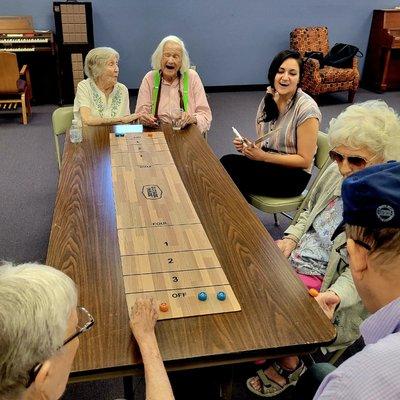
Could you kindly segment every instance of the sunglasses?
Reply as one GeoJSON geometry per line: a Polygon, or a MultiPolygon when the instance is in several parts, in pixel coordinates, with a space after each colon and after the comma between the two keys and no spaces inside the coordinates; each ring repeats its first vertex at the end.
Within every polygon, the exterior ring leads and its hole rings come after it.
{"type": "MultiPolygon", "coordinates": [[[[76,332],[74,333],[64,340],[63,344],[57,349],[59,350],[80,335],[85,332],[91,329],[95,322],[94,318],[92,316],[84,307],[78,306],[77,309],[78,320],[78,324],[76,328],[76,332]]],[[[29,372],[29,380],[26,387],[29,387],[34,381],[42,366],[42,363],[37,363],[29,372]]]]}
{"type": "Polygon", "coordinates": [[[339,163],[341,163],[346,159],[349,164],[355,167],[359,168],[363,168],[367,165],[370,160],[369,161],[366,159],[362,157],[358,156],[345,156],[340,153],[336,152],[338,151],[330,150],[329,155],[332,161],[339,163]]]}

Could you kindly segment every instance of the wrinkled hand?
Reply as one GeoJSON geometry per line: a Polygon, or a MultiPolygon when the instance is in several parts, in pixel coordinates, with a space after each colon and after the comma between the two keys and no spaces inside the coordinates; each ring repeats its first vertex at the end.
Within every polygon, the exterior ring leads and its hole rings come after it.
{"type": "Polygon", "coordinates": [[[333,292],[328,290],[328,291],[320,293],[315,298],[315,299],[318,303],[324,312],[330,320],[333,320],[333,317],[336,307],[340,302],[340,298],[337,294],[333,292]]]}
{"type": "Polygon", "coordinates": [[[243,153],[247,158],[258,161],[263,161],[265,160],[266,152],[254,145],[255,144],[251,142],[247,139],[244,139],[244,145],[243,153]]]}
{"type": "Polygon", "coordinates": [[[138,119],[142,115],[134,113],[129,115],[128,115],[121,118],[121,122],[125,124],[131,123],[132,122],[138,119]]]}
{"type": "Polygon", "coordinates": [[[148,126],[154,127],[158,126],[158,121],[156,117],[151,114],[147,113],[144,113],[139,116],[139,120],[141,124],[148,126]]]}
{"type": "Polygon", "coordinates": [[[188,125],[196,123],[197,121],[195,117],[187,112],[182,112],[181,123],[181,128],[183,128],[188,125]]]}
{"type": "Polygon", "coordinates": [[[282,252],[284,256],[288,258],[292,252],[297,246],[297,243],[291,239],[285,238],[281,240],[276,240],[275,242],[279,248],[282,252]]]}
{"type": "Polygon", "coordinates": [[[133,307],[131,307],[130,321],[130,325],[132,332],[136,339],[139,345],[144,340],[150,335],[154,333],[155,324],[158,318],[158,314],[155,301],[151,298],[138,298],[133,307]]]}

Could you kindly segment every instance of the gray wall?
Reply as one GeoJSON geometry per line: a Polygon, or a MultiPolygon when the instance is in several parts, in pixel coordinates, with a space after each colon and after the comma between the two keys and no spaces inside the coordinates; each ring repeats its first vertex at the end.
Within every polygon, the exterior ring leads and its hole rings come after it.
{"type": "MultiPolygon", "coordinates": [[[[192,63],[196,65],[205,85],[209,86],[230,85],[261,84],[265,82],[265,73],[267,65],[276,52],[289,47],[289,33],[292,28],[299,26],[326,25],[329,29],[331,45],[337,42],[351,43],[357,46],[365,53],[368,40],[373,8],[390,8],[400,4],[400,0],[305,0],[128,0],[93,0],[95,46],[112,46],[121,53],[120,80],[130,88],[137,88],[150,65],[149,59],[159,40],[169,34],[176,34],[182,37],[188,48],[192,63]]],[[[54,29],[52,2],[47,0],[0,0],[0,15],[33,15],[35,29],[54,29]]]]}

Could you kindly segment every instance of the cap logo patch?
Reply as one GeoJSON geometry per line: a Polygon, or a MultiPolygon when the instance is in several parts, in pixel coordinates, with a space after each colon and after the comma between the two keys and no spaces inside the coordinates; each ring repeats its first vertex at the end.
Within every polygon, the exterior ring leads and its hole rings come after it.
{"type": "Polygon", "coordinates": [[[379,220],[383,222],[388,222],[394,218],[395,214],[395,212],[393,208],[389,205],[382,205],[376,208],[376,214],[379,220]]]}

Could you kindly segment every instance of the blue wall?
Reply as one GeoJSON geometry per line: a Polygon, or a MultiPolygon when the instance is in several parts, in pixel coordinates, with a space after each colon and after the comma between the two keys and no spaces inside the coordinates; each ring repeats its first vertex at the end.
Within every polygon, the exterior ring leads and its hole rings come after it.
{"type": "MultiPolygon", "coordinates": [[[[120,80],[130,88],[138,88],[143,76],[150,66],[150,57],[161,38],[169,34],[176,34],[182,37],[188,48],[192,63],[196,65],[205,85],[209,86],[230,85],[261,84],[265,82],[266,66],[277,51],[289,47],[289,33],[292,28],[299,26],[326,25],[329,29],[331,43],[344,42],[356,45],[365,53],[368,40],[373,8],[389,8],[399,5],[399,0],[308,0],[304,1],[294,0],[146,0],[93,0],[95,46],[108,45],[120,52],[121,62],[120,80]]],[[[0,0],[0,15],[33,15],[35,29],[54,29],[52,2],[47,0],[0,0]]]]}

